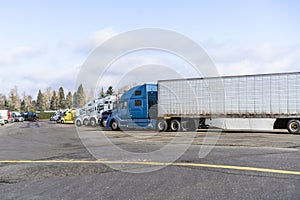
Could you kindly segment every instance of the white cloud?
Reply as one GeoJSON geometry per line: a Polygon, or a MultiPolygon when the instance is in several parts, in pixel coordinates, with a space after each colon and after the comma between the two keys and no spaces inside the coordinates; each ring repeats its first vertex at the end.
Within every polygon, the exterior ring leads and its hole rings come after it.
{"type": "Polygon", "coordinates": [[[211,57],[214,61],[221,75],[238,75],[251,74],[272,73],[289,72],[299,70],[300,66],[300,46],[295,45],[285,46],[276,46],[269,44],[262,44],[256,47],[251,48],[247,47],[225,45],[221,45],[217,46],[215,45],[210,47],[208,43],[207,52],[211,57]]]}
{"type": "MultiPolygon", "coordinates": [[[[12,49],[0,55],[0,65],[1,73],[0,82],[5,87],[0,89],[0,93],[8,94],[9,90],[16,84],[21,94],[24,91],[28,94],[35,96],[38,89],[44,89],[50,86],[54,89],[63,86],[66,91],[76,89],[74,88],[77,76],[85,57],[90,51],[109,38],[118,33],[111,28],[107,28],[91,33],[85,40],[85,42],[77,43],[74,40],[66,41],[66,44],[73,44],[64,49],[54,45],[54,49],[50,49],[41,56],[37,56],[43,51],[38,51],[28,46],[20,46],[12,49]],[[71,49],[81,50],[82,55],[75,54],[71,49]]],[[[206,44],[206,51],[214,61],[221,75],[233,75],[254,74],[296,71],[300,69],[300,45],[275,46],[271,44],[264,44],[254,47],[246,47],[228,42],[217,43],[209,40],[206,44]]],[[[118,87],[128,84],[147,82],[154,82],[158,79],[168,78],[169,73],[174,71],[183,77],[197,77],[200,75],[196,73],[183,61],[179,59],[174,59],[174,55],[168,56],[164,53],[155,52],[151,54],[151,50],[145,53],[137,53],[133,52],[124,55],[124,57],[117,58],[105,75],[105,79],[94,84],[100,87],[106,87],[110,85],[118,87]],[[163,67],[152,70],[151,64],[156,65],[162,65],[170,68],[169,72],[163,67]]],[[[90,73],[86,77],[90,78],[90,73]]],[[[123,41],[128,43],[128,40],[123,41]]]]}
{"type": "Polygon", "coordinates": [[[7,51],[1,55],[0,51],[0,64],[1,74],[0,83],[5,83],[1,89],[0,87],[0,93],[7,94],[11,88],[16,85],[22,93],[24,91],[28,94],[35,96],[36,91],[40,89],[42,90],[50,86],[54,88],[62,86],[67,90],[73,90],[76,78],[81,66],[85,56],[88,56],[88,53],[100,43],[106,40],[117,33],[111,28],[104,28],[106,29],[99,30],[92,33],[85,39],[85,42],[80,43],[76,43],[74,39],[68,38],[64,38],[55,45],[48,44],[48,48],[47,52],[39,51],[29,46],[19,46],[7,51]],[[79,49],[83,50],[84,55],[74,54],[74,49],[78,50],[79,49]],[[39,54],[43,53],[43,55],[39,54]],[[68,48],[61,48],[66,47],[68,48]]]}
{"type": "Polygon", "coordinates": [[[87,53],[94,49],[99,45],[108,39],[116,35],[118,33],[112,28],[114,27],[109,27],[99,30],[96,31],[92,33],[81,43],[77,49],[80,52],[87,53]]]}
{"type": "Polygon", "coordinates": [[[31,57],[37,56],[36,55],[41,53],[41,51],[34,50],[32,47],[26,46],[19,46],[12,49],[1,55],[0,56],[0,65],[5,65],[18,62],[21,59],[31,57]]]}

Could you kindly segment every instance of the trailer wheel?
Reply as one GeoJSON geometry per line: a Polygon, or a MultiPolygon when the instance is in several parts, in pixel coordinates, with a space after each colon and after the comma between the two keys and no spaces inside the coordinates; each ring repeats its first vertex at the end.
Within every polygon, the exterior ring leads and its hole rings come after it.
{"type": "Polygon", "coordinates": [[[175,119],[173,119],[170,124],[170,128],[172,132],[176,132],[181,130],[181,124],[179,120],[175,119]]]}
{"type": "Polygon", "coordinates": [[[288,128],[289,133],[294,134],[299,134],[300,132],[300,121],[296,119],[291,119],[293,120],[289,120],[287,126],[287,130],[288,128]]]}
{"type": "Polygon", "coordinates": [[[76,123],[77,128],[78,127],[82,126],[82,124],[80,120],[77,120],[76,123]]]}
{"type": "Polygon", "coordinates": [[[90,121],[90,125],[93,127],[97,126],[96,125],[96,121],[93,117],[90,121]]]}
{"type": "Polygon", "coordinates": [[[166,131],[168,126],[167,122],[163,119],[159,119],[156,124],[156,128],[158,132],[162,132],[166,131]]]}
{"type": "Polygon", "coordinates": [[[87,125],[89,124],[88,119],[84,119],[83,123],[85,126],[89,126],[87,125]]]}
{"type": "Polygon", "coordinates": [[[118,124],[114,119],[111,124],[111,127],[113,131],[116,131],[120,129],[118,124]]]}

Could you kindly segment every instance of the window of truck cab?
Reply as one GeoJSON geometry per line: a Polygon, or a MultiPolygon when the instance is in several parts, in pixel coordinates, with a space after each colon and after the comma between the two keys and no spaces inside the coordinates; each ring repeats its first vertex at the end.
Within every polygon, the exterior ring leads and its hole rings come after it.
{"type": "Polygon", "coordinates": [[[142,106],[142,100],[135,100],[134,102],[134,106],[139,107],[137,106],[142,106]]]}
{"type": "Polygon", "coordinates": [[[117,109],[118,110],[127,109],[128,105],[127,101],[117,101],[113,103],[113,107],[117,109]]]}
{"type": "Polygon", "coordinates": [[[104,106],[105,105],[101,104],[97,106],[97,110],[99,111],[104,110],[104,106]]]}
{"type": "Polygon", "coordinates": [[[135,92],[135,96],[141,96],[142,95],[142,91],[140,90],[136,90],[135,92]]]}

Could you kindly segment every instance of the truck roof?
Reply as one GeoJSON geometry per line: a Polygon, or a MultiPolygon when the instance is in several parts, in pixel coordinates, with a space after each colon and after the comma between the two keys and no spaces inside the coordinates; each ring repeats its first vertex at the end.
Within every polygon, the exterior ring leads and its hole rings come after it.
{"type": "MultiPolygon", "coordinates": [[[[134,97],[135,92],[140,90],[141,92],[146,90],[146,92],[151,91],[157,91],[157,84],[142,84],[144,85],[139,85],[134,87],[130,89],[121,96],[120,100],[124,100],[127,99],[132,98],[133,95],[134,97]]],[[[142,96],[146,94],[141,93],[141,97],[142,96]]]]}
{"type": "Polygon", "coordinates": [[[296,75],[300,74],[300,72],[285,72],[283,73],[273,73],[261,74],[257,74],[241,75],[228,75],[222,76],[206,77],[185,78],[179,79],[172,79],[162,80],[158,80],[158,84],[159,82],[176,81],[181,81],[192,80],[205,79],[209,79],[230,78],[247,77],[253,77],[266,76],[270,76],[287,75],[296,75]]]}

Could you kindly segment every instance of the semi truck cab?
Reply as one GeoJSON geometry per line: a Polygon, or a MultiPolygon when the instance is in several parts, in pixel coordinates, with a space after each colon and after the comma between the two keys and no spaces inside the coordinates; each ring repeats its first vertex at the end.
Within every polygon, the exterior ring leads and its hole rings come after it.
{"type": "Polygon", "coordinates": [[[66,123],[73,124],[74,122],[75,117],[76,113],[76,110],[74,109],[68,109],[64,114],[64,115],[61,120],[62,125],[63,124],[66,123]]]}
{"type": "Polygon", "coordinates": [[[128,128],[143,129],[154,128],[156,124],[157,112],[157,84],[144,84],[130,89],[121,96],[120,100],[114,102],[113,110],[111,116],[107,120],[106,126],[114,130],[124,129],[128,128]]]}

